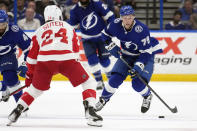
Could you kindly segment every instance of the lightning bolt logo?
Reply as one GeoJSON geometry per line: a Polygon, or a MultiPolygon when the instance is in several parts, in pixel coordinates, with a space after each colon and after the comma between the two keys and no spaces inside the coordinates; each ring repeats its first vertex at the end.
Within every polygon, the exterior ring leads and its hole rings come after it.
{"type": "Polygon", "coordinates": [[[85,27],[86,31],[91,24],[91,21],[93,17],[93,11],[92,13],[88,15],[86,22],[87,22],[86,25],[86,29],[85,27]]]}
{"type": "Polygon", "coordinates": [[[93,27],[97,24],[97,19],[98,19],[96,15],[95,15],[93,11],[92,13],[88,15],[83,19],[82,26],[83,26],[85,30],[91,29],[93,27]]]}

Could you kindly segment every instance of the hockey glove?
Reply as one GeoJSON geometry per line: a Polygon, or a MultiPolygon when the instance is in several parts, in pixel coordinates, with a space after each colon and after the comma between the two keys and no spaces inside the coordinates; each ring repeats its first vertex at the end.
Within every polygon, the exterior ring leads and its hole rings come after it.
{"type": "Polygon", "coordinates": [[[22,64],[18,67],[17,72],[21,77],[25,78],[25,73],[26,75],[27,69],[26,62],[24,62],[26,61],[22,62],[22,64]]]}
{"type": "Polygon", "coordinates": [[[112,42],[107,46],[105,47],[110,53],[111,54],[115,57],[118,58],[120,58],[120,56],[119,52],[121,52],[120,48],[114,43],[112,42]]]}
{"type": "Polygon", "coordinates": [[[32,82],[33,76],[33,74],[27,71],[26,74],[25,84],[28,88],[32,82]]]}
{"type": "Polygon", "coordinates": [[[137,77],[136,74],[137,72],[140,76],[143,72],[144,68],[144,64],[140,62],[136,62],[134,65],[134,68],[133,66],[132,70],[127,71],[129,72],[132,79],[136,78],[137,77]]]}

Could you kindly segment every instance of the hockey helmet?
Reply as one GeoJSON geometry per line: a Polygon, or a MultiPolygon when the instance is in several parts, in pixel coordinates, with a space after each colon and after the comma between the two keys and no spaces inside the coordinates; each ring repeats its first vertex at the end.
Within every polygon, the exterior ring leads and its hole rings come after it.
{"type": "Polygon", "coordinates": [[[0,23],[8,22],[8,16],[6,12],[7,11],[1,10],[0,11],[0,23]]]}
{"type": "Polygon", "coordinates": [[[130,15],[134,15],[135,14],[134,9],[130,6],[122,6],[120,10],[120,16],[130,15]]]}
{"type": "Polygon", "coordinates": [[[62,13],[62,12],[59,7],[58,7],[55,5],[49,5],[45,8],[44,13],[44,15],[45,21],[56,20],[63,20],[62,13]]]}

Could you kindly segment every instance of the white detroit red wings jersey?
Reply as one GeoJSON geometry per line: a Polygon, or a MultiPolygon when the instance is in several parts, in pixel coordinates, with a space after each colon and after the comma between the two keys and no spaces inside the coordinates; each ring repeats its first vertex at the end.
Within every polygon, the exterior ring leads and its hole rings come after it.
{"type": "Polygon", "coordinates": [[[31,48],[28,55],[27,59],[27,63],[30,64],[36,64],[38,60],[39,61],[61,61],[73,59],[78,59],[79,57],[79,42],[78,37],[75,31],[74,32],[74,28],[67,23],[63,21],[52,21],[46,23],[42,26],[36,30],[35,35],[33,35],[32,39],[31,48]]]}

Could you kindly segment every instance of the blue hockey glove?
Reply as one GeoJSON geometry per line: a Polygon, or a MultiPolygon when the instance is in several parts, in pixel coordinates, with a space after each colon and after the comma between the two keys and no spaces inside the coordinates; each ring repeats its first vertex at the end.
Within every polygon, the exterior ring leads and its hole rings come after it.
{"type": "Polygon", "coordinates": [[[134,78],[132,79],[136,78],[136,74],[137,72],[140,76],[141,75],[144,69],[144,64],[140,62],[137,62],[134,64],[134,68],[133,66],[132,70],[127,71],[130,73],[131,78],[134,78]]]}
{"type": "Polygon", "coordinates": [[[21,62],[23,63],[18,67],[17,72],[21,77],[25,78],[26,73],[27,71],[27,67],[25,62],[21,62]]]}
{"type": "Polygon", "coordinates": [[[120,56],[119,52],[121,52],[120,48],[114,43],[112,42],[107,46],[105,47],[110,53],[111,54],[115,57],[118,58],[120,58],[120,56]]]}

